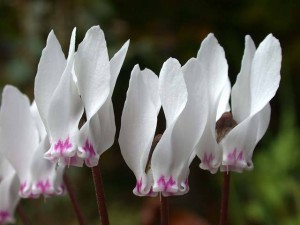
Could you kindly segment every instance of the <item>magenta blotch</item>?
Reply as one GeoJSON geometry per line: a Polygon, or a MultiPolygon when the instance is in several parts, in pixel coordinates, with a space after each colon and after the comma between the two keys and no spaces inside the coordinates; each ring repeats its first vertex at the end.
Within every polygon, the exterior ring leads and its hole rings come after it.
{"type": "Polygon", "coordinates": [[[4,210],[0,210],[0,224],[4,224],[6,221],[7,223],[7,221],[10,217],[10,213],[8,211],[4,210]]]}
{"type": "Polygon", "coordinates": [[[49,181],[48,179],[45,181],[39,181],[36,183],[36,187],[41,190],[42,193],[45,194],[47,193],[47,191],[51,186],[49,181]]]}
{"type": "Polygon", "coordinates": [[[57,143],[54,145],[54,149],[55,151],[59,151],[61,156],[63,155],[63,152],[71,148],[72,148],[72,144],[70,143],[70,139],[68,136],[67,139],[64,141],[63,141],[59,139],[57,143]]]}
{"type": "Polygon", "coordinates": [[[171,176],[167,182],[164,176],[161,176],[157,182],[157,183],[159,186],[162,185],[164,186],[164,191],[166,192],[170,186],[172,186],[176,184],[176,183],[171,176]]]}
{"type": "Polygon", "coordinates": [[[233,164],[234,165],[235,165],[237,161],[241,161],[244,160],[244,156],[242,151],[239,152],[237,149],[235,149],[230,153],[229,153],[227,157],[233,164]]]}

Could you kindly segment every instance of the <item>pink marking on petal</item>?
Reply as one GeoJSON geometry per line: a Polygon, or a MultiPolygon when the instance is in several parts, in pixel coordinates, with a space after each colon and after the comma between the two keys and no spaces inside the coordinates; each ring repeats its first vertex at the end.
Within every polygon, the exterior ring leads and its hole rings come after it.
{"type": "Polygon", "coordinates": [[[1,210],[0,213],[0,224],[3,224],[7,222],[7,221],[11,216],[9,212],[5,210],[1,210]]]}
{"type": "Polygon", "coordinates": [[[89,154],[88,158],[94,157],[96,154],[94,150],[94,148],[92,144],[90,143],[89,143],[88,139],[87,139],[84,146],[83,145],[83,150],[89,154]]]}
{"type": "Polygon", "coordinates": [[[49,180],[48,179],[45,181],[38,181],[36,185],[37,188],[40,189],[43,194],[47,194],[47,190],[51,187],[49,180]]]}
{"type": "Polygon", "coordinates": [[[203,164],[206,165],[210,170],[212,167],[212,165],[211,165],[214,158],[212,153],[204,153],[203,164]]]}
{"type": "Polygon", "coordinates": [[[57,151],[59,151],[61,156],[63,156],[63,152],[71,148],[72,148],[72,144],[70,143],[70,139],[68,136],[67,139],[64,141],[63,142],[60,138],[58,141],[54,146],[54,150],[57,151]]]}
{"type": "Polygon", "coordinates": [[[19,192],[23,193],[26,186],[26,182],[25,182],[21,183],[21,184],[19,188],[19,192]]]}
{"type": "Polygon", "coordinates": [[[136,183],[136,188],[138,193],[141,194],[142,182],[142,177],[139,181],[138,179],[136,183]]]}
{"type": "Polygon", "coordinates": [[[242,149],[240,152],[236,149],[235,148],[232,152],[227,155],[227,157],[229,160],[230,162],[231,160],[231,165],[236,165],[237,161],[241,161],[244,160],[244,155],[242,149]]]}
{"type": "Polygon", "coordinates": [[[176,183],[171,176],[168,181],[166,181],[164,176],[161,176],[157,182],[158,185],[160,185],[164,186],[164,191],[167,191],[169,187],[175,185],[176,183]]]}

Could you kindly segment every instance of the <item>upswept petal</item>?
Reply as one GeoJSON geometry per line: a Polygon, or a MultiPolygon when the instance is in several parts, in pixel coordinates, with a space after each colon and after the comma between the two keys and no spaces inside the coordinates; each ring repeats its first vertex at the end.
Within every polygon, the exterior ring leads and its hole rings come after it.
{"type": "Polygon", "coordinates": [[[230,83],[228,77],[228,67],[224,50],[219,44],[213,34],[209,34],[202,43],[199,51],[197,57],[200,63],[201,67],[200,73],[204,74],[207,81],[208,103],[208,115],[206,120],[207,122],[202,136],[195,149],[197,155],[201,161],[200,168],[209,170],[212,173],[216,173],[221,163],[222,157],[221,149],[216,140],[215,128],[216,120],[220,117],[222,112],[228,108],[228,102],[230,87],[230,83]]]}
{"type": "Polygon", "coordinates": [[[159,77],[159,93],[162,105],[166,119],[167,124],[167,128],[174,123],[184,108],[186,104],[188,95],[180,63],[174,58],[169,58],[163,65],[159,77]]]}
{"type": "Polygon", "coordinates": [[[114,142],[116,130],[114,113],[113,108],[112,100],[111,99],[116,81],[127,52],[129,41],[127,41],[117,53],[113,57],[110,62],[111,79],[110,80],[110,92],[108,97],[104,103],[95,115],[89,120],[83,126],[80,131],[78,148],[79,152],[78,154],[80,158],[85,159],[85,164],[90,167],[96,166],[98,163],[100,155],[110,147],[114,142]]]}
{"type": "Polygon", "coordinates": [[[228,85],[228,67],[226,59],[224,50],[219,44],[217,40],[213,34],[209,34],[203,41],[197,54],[197,58],[201,64],[201,68],[206,77],[208,83],[209,99],[211,103],[213,103],[220,100],[220,95],[223,90],[225,85],[228,85]]]}
{"type": "MultiPolygon", "coordinates": [[[[193,150],[203,132],[206,123],[207,111],[207,87],[206,80],[202,77],[204,74],[199,73],[200,65],[196,59],[190,59],[181,70],[179,62],[174,61],[173,69],[177,67],[177,71],[171,70],[164,76],[171,76],[166,80],[165,87],[167,92],[169,84],[172,88],[183,95],[188,95],[187,102],[184,97],[174,99],[174,101],[179,101],[176,106],[177,108],[180,103],[184,105],[182,110],[174,120],[174,122],[168,126],[156,148],[153,154],[152,161],[153,173],[155,184],[153,188],[155,192],[162,192],[164,196],[173,195],[180,195],[184,194],[189,190],[188,183],[189,166],[191,161],[194,157],[193,150]]],[[[170,92],[169,95],[174,95],[174,92],[170,92]]],[[[173,110],[169,108],[168,110],[173,110]]]]}
{"type": "Polygon", "coordinates": [[[151,171],[147,171],[146,167],[147,161],[156,129],[157,119],[157,114],[158,116],[160,102],[159,95],[152,90],[158,92],[158,77],[151,71],[147,69],[141,71],[137,64],[133,69],[130,80],[121,120],[121,126],[119,138],[119,141],[121,152],[125,161],[129,167],[134,173],[137,180],[137,184],[133,192],[138,195],[146,195],[151,194],[152,185],[153,183],[151,171]]]}
{"type": "Polygon", "coordinates": [[[2,169],[8,172],[2,176],[0,182],[0,224],[13,223],[15,222],[14,216],[14,212],[20,198],[18,194],[19,184],[20,186],[19,181],[15,171],[8,161],[1,154],[0,159],[1,169],[2,169]]]}
{"type": "Polygon", "coordinates": [[[2,95],[2,105],[0,111],[0,149],[16,171],[21,183],[21,184],[32,178],[29,172],[29,169],[32,161],[33,153],[38,145],[39,140],[39,136],[38,131],[34,122],[31,115],[30,108],[30,104],[28,98],[24,95],[19,92],[19,90],[12,86],[6,85],[4,88],[2,95]]]}
{"type": "Polygon", "coordinates": [[[110,63],[110,71],[111,75],[110,84],[110,96],[112,95],[115,85],[116,81],[126,56],[130,41],[128,40],[114,56],[111,58],[110,63]]]}
{"type": "Polygon", "coordinates": [[[252,157],[253,151],[256,145],[266,131],[270,120],[270,107],[268,103],[263,109],[254,115],[249,117],[243,121],[231,130],[224,138],[220,143],[223,149],[223,160],[221,168],[221,171],[230,171],[241,172],[245,169],[253,169],[252,157]]]}
{"type": "Polygon", "coordinates": [[[45,154],[46,158],[54,162],[58,162],[61,164],[67,164],[81,166],[83,161],[77,158],[76,152],[77,148],[75,139],[78,131],[78,125],[83,113],[83,105],[77,91],[77,89],[74,83],[72,75],[72,69],[74,62],[74,60],[75,28],[72,33],[70,44],[70,54],[68,57],[67,64],[60,81],[52,97],[48,112],[49,111],[47,120],[48,124],[48,131],[51,147],[45,154]]]}
{"type": "Polygon", "coordinates": [[[78,80],[77,84],[85,108],[87,119],[88,120],[94,115],[95,115],[100,108],[104,103],[109,96],[110,88],[110,66],[107,49],[106,43],[103,31],[101,30],[99,26],[94,26],[88,30],[83,41],[79,44],[78,49],[76,54],[75,65],[75,73],[78,80]]]}
{"type": "Polygon", "coordinates": [[[282,55],[281,54],[281,49],[279,41],[270,34],[264,39],[258,47],[253,59],[251,71],[250,85],[251,99],[251,108],[250,115],[253,115],[262,110],[268,102],[272,99],[276,92],[279,86],[280,78],[280,72],[282,55]]]}
{"type": "Polygon", "coordinates": [[[56,164],[51,162],[43,157],[44,153],[50,148],[50,145],[48,136],[45,136],[43,140],[41,141],[34,154],[30,170],[32,175],[32,182],[31,191],[28,197],[38,197],[43,194],[45,197],[54,195],[58,195],[63,193],[63,184],[62,179],[60,182],[56,182],[56,181],[60,175],[57,172],[56,168],[56,164]]]}
{"type": "Polygon", "coordinates": [[[41,140],[47,135],[45,127],[38,111],[35,101],[33,101],[30,108],[31,114],[33,118],[37,129],[38,129],[39,137],[39,141],[43,141],[41,140]]]}
{"type": "Polygon", "coordinates": [[[216,120],[217,122],[225,112],[229,112],[230,110],[229,100],[231,91],[231,84],[229,78],[228,76],[225,84],[221,93],[221,94],[217,111],[217,115],[216,120]]]}
{"type": "Polygon", "coordinates": [[[58,41],[53,31],[51,31],[48,36],[46,46],[43,50],[38,67],[37,73],[35,78],[34,91],[35,98],[39,112],[47,130],[47,117],[52,96],[59,82],[65,68],[66,64],[66,60],[64,54],[58,41]]]}
{"type": "Polygon", "coordinates": [[[248,34],[245,38],[245,48],[241,66],[241,70],[237,77],[236,81],[232,89],[231,95],[231,99],[232,111],[233,117],[237,123],[240,123],[250,115],[251,99],[250,87],[251,73],[252,62],[256,49],[255,45],[253,41],[248,34]]]}

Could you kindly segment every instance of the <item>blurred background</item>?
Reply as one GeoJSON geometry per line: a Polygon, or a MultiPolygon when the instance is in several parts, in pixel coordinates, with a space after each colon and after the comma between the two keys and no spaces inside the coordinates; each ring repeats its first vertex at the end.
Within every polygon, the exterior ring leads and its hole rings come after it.
{"type": "MultiPolygon", "coordinates": [[[[1,90],[5,84],[14,84],[33,100],[33,85],[39,59],[48,34],[52,28],[59,40],[65,53],[67,53],[71,31],[76,25],[77,29],[77,44],[81,42],[85,33],[91,26],[99,24],[104,31],[110,55],[114,54],[127,39],[131,40],[129,50],[117,82],[113,98],[117,127],[119,128],[121,115],[131,70],[135,64],[152,69],[157,75],[163,63],[168,57],[175,57],[183,64],[190,58],[196,56],[201,42],[210,32],[214,33],[220,43],[224,47],[229,66],[229,74],[233,84],[239,71],[244,47],[244,36],[250,34],[257,46],[270,32],[280,40],[283,52],[283,60],[281,72],[282,78],[279,90],[271,102],[272,108],[271,123],[266,135],[256,148],[254,155],[254,171],[232,175],[230,199],[230,224],[250,225],[291,225],[300,224],[300,149],[299,145],[300,103],[300,1],[294,0],[279,1],[265,0],[247,0],[243,1],[225,0],[192,0],[188,1],[160,0],[145,1],[135,0],[73,0],[59,1],[37,0],[33,1],[17,0],[0,0],[0,84],[1,90]]],[[[103,155],[100,161],[111,225],[151,225],[158,224],[158,198],[140,198],[133,195],[132,190],[135,185],[135,177],[126,165],[121,156],[118,145],[116,141],[112,148],[103,155]]],[[[218,224],[222,173],[212,175],[208,172],[199,169],[199,160],[195,159],[191,165],[190,182],[190,191],[187,195],[170,198],[170,210],[171,224],[200,225],[218,224]]],[[[33,224],[56,225],[78,224],[69,200],[67,196],[33,200],[22,200],[21,205],[33,224]]],[[[88,224],[99,224],[94,191],[90,169],[85,167],[81,168],[71,168],[67,169],[88,224]]],[[[165,124],[161,118],[158,130],[163,131],[165,124]]],[[[17,224],[21,224],[18,218],[17,224]]]]}

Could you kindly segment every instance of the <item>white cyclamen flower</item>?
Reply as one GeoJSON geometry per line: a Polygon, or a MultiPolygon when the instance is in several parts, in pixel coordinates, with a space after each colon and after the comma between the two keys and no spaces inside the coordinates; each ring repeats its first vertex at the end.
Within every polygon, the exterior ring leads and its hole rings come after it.
{"type": "Polygon", "coordinates": [[[20,181],[20,185],[19,192],[20,196],[26,198],[31,197],[35,198],[41,195],[48,196],[62,194],[64,190],[62,178],[63,172],[63,167],[56,168],[56,165],[45,159],[43,156],[46,150],[50,147],[49,140],[43,127],[41,120],[37,114],[37,110],[34,104],[31,107],[27,97],[21,93],[15,87],[7,85],[4,88],[2,95],[2,103],[0,111],[0,147],[3,154],[15,169],[20,181]]]}
{"type": "Polygon", "coordinates": [[[171,58],[164,63],[159,78],[150,70],[140,71],[139,67],[135,66],[132,72],[122,116],[121,127],[119,141],[123,157],[130,168],[135,174],[137,181],[134,193],[141,196],[146,195],[155,195],[160,191],[164,196],[173,195],[180,195],[188,192],[188,184],[187,180],[189,172],[189,166],[194,156],[192,152],[204,129],[207,110],[206,106],[205,83],[205,79],[198,79],[199,74],[197,73],[199,65],[196,59],[189,60],[183,68],[177,60],[171,58]],[[156,128],[157,120],[157,115],[162,105],[167,123],[166,129],[152,154],[150,151],[156,128]]]}
{"type": "Polygon", "coordinates": [[[281,62],[281,49],[279,41],[270,34],[262,41],[257,50],[250,36],[246,36],[245,41],[245,49],[240,72],[237,77],[235,85],[231,88],[228,76],[228,67],[223,49],[218,43],[214,35],[210,34],[203,42],[198,53],[197,58],[201,65],[201,71],[205,72],[208,83],[209,107],[209,113],[206,127],[202,137],[196,149],[197,154],[201,160],[200,168],[209,170],[214,174],[220,166],[221,171],[232,171],[241,172],[245,169],[249,169],[253,168],[252,155],[256,145],[265,133],[269,124],[271,111],[269,102],[274,96],[279,86],[281,62]],[[231,96],[231,114],[229,103],[230,94],[231,96]]]}
{"type": "Polygon", "coordinates": [[[19,195],[18,194],[19,184],[20,186],[19,181],[15,171],[3,154],[0,154],[0,224],[3,224],[12,223],[15,221],[14,216],[14,212],[17,205],[20,199],[19,195]]]}
{"type": "Polygon", "coordinates": [[[75,29],[73,30],[71,38],[68,59],[66,60],[59,44],[53,32],[49,34],[46,47],[43,51],[39,64],[38,70],[35,81],[35,93],[36,103],[44,123],[51,142],[51,148],[44,156],[52,161],[70,165],[82,166],[83,162],[88,166],[97,166],[100,155],[113,144],[115,133],[115,125],[113,109],[111,98],[115,83],[125,57],[130,42],[126,42],[119,52],[109,61],[105,38],[103,32],[98,25],[88,30],[83,41],[79,46],[75,54],[75,29]],[[83,114],[83,110],[85,110],[87,120],[83,126],[79,129],[79,122],[83,114]]]}

